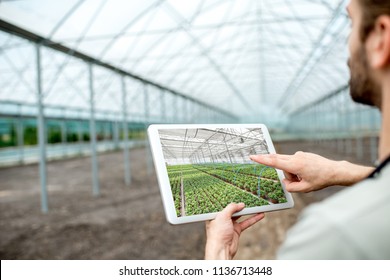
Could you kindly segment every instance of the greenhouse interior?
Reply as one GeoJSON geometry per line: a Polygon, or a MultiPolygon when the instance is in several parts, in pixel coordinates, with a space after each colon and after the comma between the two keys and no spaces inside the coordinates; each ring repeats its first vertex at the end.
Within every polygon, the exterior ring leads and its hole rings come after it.
{"type": "Polygon", "coordinates": [[[215,163],[241,163],[250,162],[248,155],[265,154],[269,153],[268,146],[265,140],[261,128],[200,128],[196,129],[159,129],[159,137],[161,144],[165,162],[167,165],[190,164],[215,163]]]}
{"type": "MultiPolygon", "coordinates": [[[[146,129],[151,124],[263,124],[267,126],[277,153],[292,154],[298,151],[314,152],[329,158],[373,166],[377,159],[380,112],[375,108],[354,103],[350,97],[347,41],[351,27],[346,10],[348,0],[272,0],[192,0],[188,1],[170,0],[127,1],[123,0],[77,0],[59,1],[37,0],[2,0],[0,4],[0,207],[1,218],[0,259],[203,259],[205,242],[204,223],[195,223],[172,227],[166,220],[146,129]]],[[[200,163],[201,159],[216,163],[232,162],[232,156],[242,163],[249,162],[249,154],[269,153],[262,134],[252,132],[189,130],[162,133],[167,160],[176,163],[200,163]],[[188,145],[188,153],[183,160],[183,145],[188,145]]],[[[236,257],[240,259],[266,259],[275,258],[278,247],[302,210],[309,205],[322,200],[338,191],[339,187],[331,187],[325,190],[307,194],[294,194],[295,206],[291,209],[270,213],[263,223],[248,229],[236,257]]]]}

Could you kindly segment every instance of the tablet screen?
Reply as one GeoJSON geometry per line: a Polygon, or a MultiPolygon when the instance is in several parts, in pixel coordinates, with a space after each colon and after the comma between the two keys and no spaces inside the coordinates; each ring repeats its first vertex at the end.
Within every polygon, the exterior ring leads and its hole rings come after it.
{"type": "Polygon", "coordinates": [[[249,128],[238,127],[232,128],[214,128],[190,128],[158,129],[158,134],[162,150],[165,166],[168,174],[172,197],[177,217],[181,217],[218,212],[232,202],[244,202],[247,207],[252,207],[287,203],[285,193],[275,169],[252,162],[249,158],[250,155],[261,154],[268,154],[270,150],[261,127],[249,128]]]}

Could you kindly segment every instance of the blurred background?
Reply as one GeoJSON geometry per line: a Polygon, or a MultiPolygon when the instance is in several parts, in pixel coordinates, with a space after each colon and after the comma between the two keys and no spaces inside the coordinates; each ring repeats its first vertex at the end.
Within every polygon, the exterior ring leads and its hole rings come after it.
{"type": "MultiPolygon", "coordinates": [[[[204,253],[205,235],[203,222],[173,227],[166,222],[145,129],[151,123],[263,123],[267,125],[278,153],[293,153],[299,150],[314,152],[334,159],[372,165],[376,162],[380,113],[371,107],[354,104],[349,95],[349,81],[347,41],[350,27],[345,8],[348,1],[344,0],[260,0],[147,0],[143,1],[107,0],[77,0],[59,1],[37,0],[1,0],[0,8],[0,258],[8,259],[202,259],[204,253]]],[[[265,220],[244,232],[237,259],[273,259],[279,245],[304,208],[329,196],[341,188],[332,187],[320,192],[294,195],[296,206],[292,209],[268,214],[265,220]]]]}

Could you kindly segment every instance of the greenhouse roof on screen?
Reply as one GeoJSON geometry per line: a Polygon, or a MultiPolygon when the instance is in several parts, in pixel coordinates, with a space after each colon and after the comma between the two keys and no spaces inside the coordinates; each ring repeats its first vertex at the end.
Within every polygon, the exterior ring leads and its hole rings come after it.
{"type": "Polygon", "coordinates": [[[160,129],[159,134],[165,162],[170,165],[196,163],[239,163],[250,162],[249,155],[254,154],[262,154],[269,153],[269,149],[265,140],[262,130],[259,128],[247,129],[249,128],[222,128],[216,129],[201,128],[197,129],[160,129]]]}

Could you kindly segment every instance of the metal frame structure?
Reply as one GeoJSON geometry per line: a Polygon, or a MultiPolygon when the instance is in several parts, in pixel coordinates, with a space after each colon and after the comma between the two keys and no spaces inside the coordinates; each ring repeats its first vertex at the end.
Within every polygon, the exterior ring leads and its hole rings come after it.
{"type": "MultiPolygon", "coordinates": [[[[347,0],[279,0],[212,0],[171,1],[167,0],[124,1],[92,0],[43,1],[38,4],[30,1],[0,1],[0,116],[15,118],[20,158],[24,159],[23,136],[23,119],[36,116],[39,130],[40,164],[43,213],[48,210],[46,190],[47,120],[61,120],[61,142],[67,147],[67,121],[89,122],[92,161],[93,195],[99,195],[96,126],[103,121],[113,129],[115,146],[118,147],[119,138],[123,138],[120,146],[124,148],[125,184],[131,184],[129,140],[128,129],[133,123],[145,127],[150,123],[265,123],[272,129],[284,130],[300,138],[330,139],[354,138],[357,146],[362,145],[363,138],[371,137],[372,156],[376,147],[376,135],[379,129],[379,113],[367,107],[352,104],[347,95],[348,70],[346,63],[348,56],[345,42],[349,33],[348,19],[345,10],[347,0]]],[[[340,140],[336,147],[350,149],[350,145],[340,140]]],[[[147,149],[147,170],[151,171],[150,153],[147,149]]],[[[200,150],[206,155],[211,152],[209,147],[200,150]]]]}
{"type": "MultiPolygon", "coordinates": [[[[49,208],[48,204],[46,166],[47,157],[46,152],[46,124],[45,119],[51,115],[45,110],[51,107],[57,109],[58,107],[49,105],[46,107],[45,101],[53,90],[53,85],[63,73],[63,69],[70,63],[68,57],[62,64],[54,77],[54,81],[45,93],[43,86],[44,82],[42,77],[44,69],[42,65],[42,50],[45,48],[79,59],[86,64],[88,73],[88,88],[89,96],[88,101],[89,105],[84,108],[75,108],[72,110],[89,110],[89,122],[90,136],[93,191],[94,196],[100,196],[100,190],[98,176],[99,170],[97,160],[97,149],[96,130],[95,126],[97,107],[96,109],[97,97],[95,86],[97,79],[93,69],[98,67],[110,72],[111,75],[120,77],[122,88],[122,106],[112,113],[119,115],[122,108],[124,137],[124,158],[125,172],[124,176],[126,185],[130,185],[131,179],[128,135],[127,124],[131,120],[127,114],[128,102],[126,84],[129,78],[135,80],[140,81],[144,89],[144,116],[139,119],[146,125],[154,120],[150,117],[149,109],[151,106],[149,99],[149,93],[147,89],[150,86],[166,95],[168,93],[172,95],[174,100],[179,99],[186,100],[192,105],[205,111],[206,116],[212,110],[213,116],[208,116],[208,120],[213,119],[222,121],[235,120],[235,116],[222,110],[204,103],[165,87],[137,76],[121,69],[88,56],[77,51],[66,47],[47,39],[0,20],[0,28],[3,32],[7,32],[11,36],[16,36],[29,40],[24,43],[35,46],[36,84],[36,91],[32,87],[31,90],[36,92],[36,103],[30,103],[1,100],[5,104],[10,104],[17,107],[28,106],[36,107],[38,111],[37,114],[38,137],[40,156],[39,165],[39,169],[41,184],[41,209],[43,213],[47,213],[49,208]]],[[[148,171],[151,172],[150,154],[147,161],[148,171]]],[[[107,85],[103,85],[103,92],[111,83],[110,81],[107,85]]],[[[187,115],[183,114],[182,120],[189,119],[187,115]]],[[[65,135],[64,127],[62,125],[62,134],[65,135]]],[[[8,115],[7,112],[2,112],[2,115],[8,115]]],[[[23,81],[23,76],[20,72],[20,77],[23,81]]],[[[161,111],[161,116],[167,113],[161,111]]],[[[62,115],[66,108],[64,105],[62,115]]],[[[11,111],[10,115],[16,114],[11,111]]],[[[20,113],[18,117],[23,117],[20,113]]],[[[120,119],[117,115],[115,119],[120,119]]],[[[63,116],[64,120],[68,117],[63,116]]]]}
{"type": "MultiPolygon", "coordinates": [[[[67,53],[68,57],[57,65],[48,90],[52,96],[53,89],[67,80],[75,81],[66,71],[73,63],[69,57],[85,55],[99,65],[109,66],[113,70],[135,73],[130,76],[140,81],[146,80],[161,90],[170,87],[169,92],[183,93],[184,100],[202,100],[214,112],[230,112],[244,119],[262,120],[279,122],[280,117],[267,118],[270,112],[282,114],[324,95],[346,82],[348,72],[344,64],[347,57],[345,42],[348,32],[347,17],[345,11],[347,0],[312,1],[302,0],[292,1],[216,0],[211,1],[193,0],[185,3],[160,0],[148,0],[137,3],[108,1],[75,0],[42,7],[22,1],[1,3],[0,16],[2,25],[11,22],[24,26],[35,16],[40,22],[31,22],[29,29],[42,35],[42,42],[47,46],[67,53]],[[308,79],[311,84],[324,85],[323,89],[314,92],[305,84],[308,79]],[[264,104],[265,110],[259,110],[256,104],[264,104]],[[79,27],[74,29],[76,23],[79,27]]],[[[107,77],[107,89],[116,79],[107,77]]],[[[81,87],[72,81],[69,87],[81,87]]],[[[19,71],[19,75],[22,81],[25,74],[19,71]]],[[[6,61],[12,60],[12,55],[6,61]]]]}
{"type": "Polygon", "coordinates": [[[268,153],[268,147],[264,139],[263,132],[258,128],[251,129],[237,128],[204,129],[200,128],[198,129],[163,129],[159,130],[160,139],[166,164],[170,165],[185,164],[230,163],[244,163],[251,162],[249,158],[249,154],[259,154],[268,153]]]}

